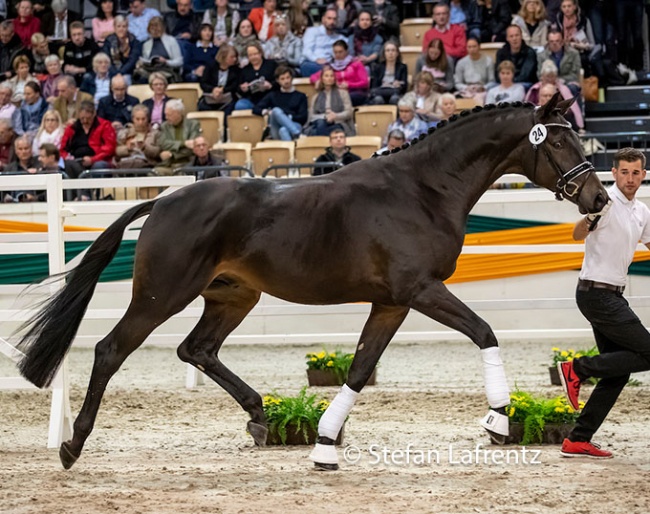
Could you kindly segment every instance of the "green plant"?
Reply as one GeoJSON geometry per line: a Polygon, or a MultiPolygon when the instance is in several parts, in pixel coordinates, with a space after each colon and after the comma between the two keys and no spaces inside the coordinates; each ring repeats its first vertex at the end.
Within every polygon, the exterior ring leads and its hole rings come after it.
{"type": "Polygon", "coordinates": [[[276,430],[283,444],[286,444],[287,432],[287,425],[295,428],[296,433],[302,433],[306,443],[308,439],[309,430],[317,431],[320,419],[330,403],[314,394],[308,395],[304,386],[296,397],[282,396],[274,392],[263,397],[263,407],[269,430],[276,430]]]}
{"type": "Polygon", "coordinates": [[[580,350],[576,351],[572,349],[564,350],[554,347],[550,350],[553,352],[552,361],[553,366],[557,365],[558,362],[572,361],[573,359],[585,356],[594,356],[599,354],[598,346],[594,346],[586,350],[580,350]]]}
{"type": "MultiPolygon", "coordinates": [[[[568,403],[564,396],[559,396],[551,399],[536,397],[527,392],[517,390],[510,395],[511,402],[507,410],[508,415],[511,423],[524,423],[524,433],[521,444],[541,443],[544,428],[546,424],[560,424],[575,423],[579,415],[568,403]]],[[[585,403],[581,402],[581,409],[585,403]]]]}
{"type": "Polygon", "coordinates": [[[347,377],[354,355],[351,353],[343,353],[339,348],[333,352],[328,352],[325,348],[320,353],[306,353],[307,370],[330,370],[334,372],[342,383],[344,382],[347,377]]]}

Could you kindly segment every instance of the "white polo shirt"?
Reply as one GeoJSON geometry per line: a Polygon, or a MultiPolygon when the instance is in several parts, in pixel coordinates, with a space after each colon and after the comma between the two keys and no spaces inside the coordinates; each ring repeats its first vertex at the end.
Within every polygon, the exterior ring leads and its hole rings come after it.
{"type": "Polygon", "coordinates": [[[644,244],[650,243],[650,208],[636,198],[631,201],[627,199],[617,186],[613,185],[608,190],[612,205],[608,211],[600,220],[595,230],[589,233],[585,241],[585,254],[579,278],[585,280],[590,280],[618,286],[625,286],[629,265],[631,264],[638,241],[644,244]]]}

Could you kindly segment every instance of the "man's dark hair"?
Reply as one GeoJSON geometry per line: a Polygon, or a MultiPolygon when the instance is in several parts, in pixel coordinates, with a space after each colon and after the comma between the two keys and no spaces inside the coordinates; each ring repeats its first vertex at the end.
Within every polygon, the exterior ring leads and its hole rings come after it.
{"type": "Polygon", "coordinates": [[[334,134],[343,133],[345,136],[345,131],[341,128],[336,128],[332,130],[329,135],[330,139],[331,139],[334,134]]]}
{"type": "Polygon", "coordinates": [[[45,143],[41,145],[39,149],[44,151],[46,155],[47,156],[49,157],[54,155],[57,161],[60,159],[60,152],[56,145],[49,143],[45,143]]]}
{"type": "Polygon", "coordinates": [[[278,79],[283,75],[286,73],[290,73],[293,79],[294,73],[292,69],[288,66],[284,65],[279,65],[276,69],[274,74],[276,79],[278,79]]]}
{"type": "Polygon", "coordinates": [[[614,168],[619,168],[620,162],[622,161],[630,163],[635,161],[640,160],[642,165],[642,168],[645,169],[646,163],[646,158],[644,153],[638,149],[630,147],[625,147],[618,150],[614,156],[613,162],[614,168]]]}
{"type": "Polygon", "coordinates": [[[90,101],[82,101],[79,108],[79,112],[88,112],[94,114],[96,113],[94,102],[90,101]]]}

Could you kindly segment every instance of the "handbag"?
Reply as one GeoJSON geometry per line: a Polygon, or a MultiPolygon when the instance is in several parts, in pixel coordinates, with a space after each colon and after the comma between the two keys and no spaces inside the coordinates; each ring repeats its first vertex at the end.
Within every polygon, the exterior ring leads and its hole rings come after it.
{"type": "Polygon", "coordinates": [[[594,76],[587,77],[583,79],[582,87],[582,91],[585,101],[590,102],[598,102],[599,96],[599,84],[597,76],[593,75],[594,76]]]}

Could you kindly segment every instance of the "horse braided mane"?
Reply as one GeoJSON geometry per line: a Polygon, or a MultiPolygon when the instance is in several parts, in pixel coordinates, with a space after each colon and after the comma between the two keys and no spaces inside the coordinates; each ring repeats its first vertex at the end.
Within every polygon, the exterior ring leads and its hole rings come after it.
{"type": "Polygon", "coordinates": [[[390,155],[406,149],[433,134],[439,129],[460,119],[482,111],[487,111],[495,109],[504,109],[510,107],[532,109],[536,107],[535,105],[529,102],[502,102],[498,104],[488,104],[484,106],[476,106],[470,110],[466,109],[457,114],[452,115],[448,120],[441,120],[436,127],[429,127],[427,134],[422,134],[408,142],[403,143],[400,147],[393,148],[392,150],[386,150],[380,154],[374,154],[373,158],[390,155]]]}

